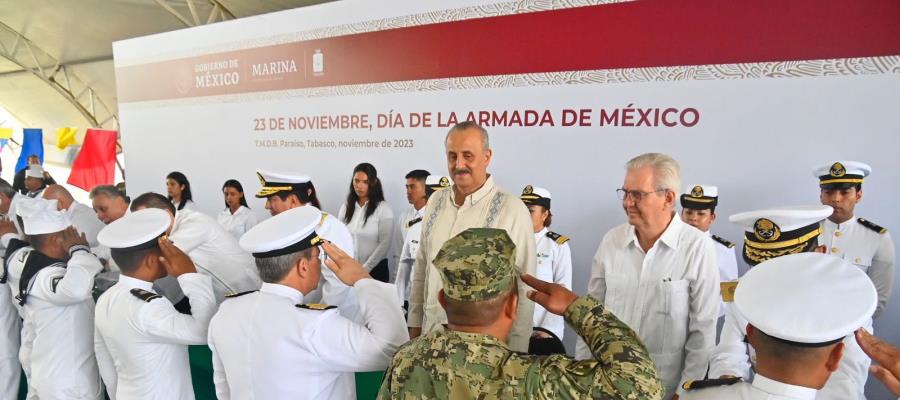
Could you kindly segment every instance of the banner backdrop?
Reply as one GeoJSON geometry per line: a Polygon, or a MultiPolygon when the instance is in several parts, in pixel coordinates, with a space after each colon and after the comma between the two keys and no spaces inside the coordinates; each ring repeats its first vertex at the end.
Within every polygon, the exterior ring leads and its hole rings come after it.
{"type": "MultiPolygon", "coordinates": [[[[731,213],[772,206],[818,203],[818,186],[811,167],[836,160],[861,160],[874,166],[857,214],[889,228],[900,228],[900,213],[892,204],[900,195],[900,167],[894,142],[900,128],[900,23],[900,3],[888,0],[864,2],[762,1],[750,4],[704,0],[648,1],[633,2],[595,1],[454,2],[400,1],[385,7],[377,2],[343,1],[118,42],[114,46],[122,134],[131,195],[150,190],[165,193],[164,176],[175,169],[188,175],[198,208],[213,215],[223,208],[221,184],[232,177],[243,182],[251,208],[264,217],[263,202],[251,197],[258,188],[256,168],[309,174],[318,188],[325,211],[336,213],[347,194],[354,165],[369,161],[377,167],[395,216],[405,211],[404,174],[416,168],[447,174],[443,143],[449,125],[472,118],[488,128],[494,156],[490,171],[501,186],[516,194],[527,184],[548,188],[553,194],[553,230],[572,237],[575,290],[583,292],[588,283],[591,259],[605,231],[626,220],[614,190],[622,185],[625,161],[643,152],[666,152],[682,164],[684,186],[700,183],[720,186],[719,218],[712,231],[738,243],[742,232],[726,220],[731,213]]],[[[876,323],[876,332],[900,344],[900,304],[896,300],[876,323]]]]}

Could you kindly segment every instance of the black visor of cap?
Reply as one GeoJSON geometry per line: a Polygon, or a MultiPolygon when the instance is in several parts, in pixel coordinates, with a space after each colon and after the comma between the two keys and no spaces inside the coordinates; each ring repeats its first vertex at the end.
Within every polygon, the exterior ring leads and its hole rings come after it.
{"type": "Polygon", "coordinates": [[[694,209],[698,210],[711,209],[717,206],[718,201],[718,197],[695,197],[688,194],[682,194],[680,198],[680,202],[683,208],[694,209]]]}
{"type": "Polygon", "coordinates": [[[255,258],[269,258],[299,252],[313,247],[321,243],[321,239],[315,231],[301,240],[286,247],[269,251],[252,253],[255,258]]]}

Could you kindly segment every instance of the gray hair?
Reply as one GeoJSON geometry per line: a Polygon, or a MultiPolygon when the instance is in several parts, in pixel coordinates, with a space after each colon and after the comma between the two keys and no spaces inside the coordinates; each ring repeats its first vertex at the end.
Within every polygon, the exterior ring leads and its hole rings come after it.
{"type": "Polygon", "coordinates": [[[647,167],[652,168],[654,173],[654,187],[658,190],[667,190],[679,193],[681,185],[680,166],[677,161],[668,155],[660,153],[646,153],[629,160],[626,164],[626,171],[630,171],[647,167]]]}
{"type": "Polygon", "coordinates": [[[445,137],[445,147],[450,135],[456,132],[460,131],[464,131],[470,129],[474,129],[478,131],[481,135],[483,150],[489,150],[490,148],[489,136],[487,130],[483,127],[477,123],[473,121],[465,121],[456,124],[450,129],[445,137]]]}
{"type": "Polygon", "coordinates": [[[309,258],[311,255],[311,248],[300,251],[273,257],[259,258],[255,258],[256,265],[259,272],[260,277],[263,282],[270,283],[275,283],[280,281],[286,277],[291,270],[301,258],[309,258]]]}
{"type": "Polygon", "coordinates": [[[122,192],[115,186],[109,185],[102,185],[94,187],[90,192],[89,197],[91,199],[99,195],[103,195],[111,199],[118,197],[123,199],[126,203],[130,203],[130,199],[122,192]]]}

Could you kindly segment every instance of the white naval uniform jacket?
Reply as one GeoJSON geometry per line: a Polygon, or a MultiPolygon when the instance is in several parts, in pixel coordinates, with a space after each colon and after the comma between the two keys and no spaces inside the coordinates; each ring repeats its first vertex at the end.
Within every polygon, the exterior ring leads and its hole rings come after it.
{"type": "MultiPolygon", "coordinates": [[[[715,346],[716,328],[720,296],[717,257],[712,241],[701,231],[683,222],[678,215],[673,215],[672,221],[646,254],[640,247],[634,227],[626,223],[614,228],[605,235],[593,260],[591,277],[587,293],[603,300],[606,308],[637,332],[653,359],[666,392],[666,398],[683,393],[681,383],[688,380],[701,379],[706,375],[709,358],[715,346]]],[[[583,342],[579,340],[576,353],[578,358],[591,358],[590,354],[583,342]]]]}
{"type": "Polygon", "coordinates": [[[741,382],[732,385],[700,389],[686,392],[681,398],[685,400],[729,400],[733,399],[748,400],[812,400],[816,398],[816,389],[782,383],[757,374],[757,376],[753,383],[741,382]]]}
{"type": "MultiPolygon", "coordinates": [[[[4,260],[4,266],[6,269],[6,282],[5,286],[9,289],[10,300],[12,305],[16,311],[21,324],[21,329],[19,337],[18,360],[25,375],[28,385],[26,399],[33,400],[37,398],[32,383],[30,366],[28,362],[30,359],[32,342],[34,337],[33,324],[28,321],[24,321],[24,310],[16,298],[19,293],[19,283],[24,265],[25,259],[33,249],[31,246],[24,246],[14,251],[8,258],[4,260]]],[[[6,234],[0,240],[7,249],[13,238],[18,239],[16,235],[10,234],[6,234]]]]}
{"type": "MultiPolygon", "coordinates": [[[[714,379],[726,375],[740,377],[746,381],[750,381],[751,362],[755,364],[755,350],[744,341],[748,322],[733,305],[730,301],[726,306],[725,320],[719,341],[710,359],[709,378],[714,379]]],[[[844,339],[844,353],[835,372],[831,375],[823,388],[819,390],[816,399],[821,400],[828,400],[865,399],[864,392],[870,359],[862,350],[852,334],[844,339]]],[[[864,328],[872,332],[871,320],[864,328]]]]}
{"type": "MultiPolygon", "coordinates": [[[[14,304],[13,296],[9,286],[4,282],[0,282],[0,399],[16,399],[18,395],[18,389],[20,381],[21,368],[18,356],[20,342],[21,318],[14,304]]],[[[10,239],[17,236],[13,234],[6,234],[0,241],[0,255],[4,255],[10,239]]]]}
{"type": "Polygon", "coordinates": [[[415,218],[409,222],[414,222],[408,229],[405,235],[405,239],[402,247],[396,274],[396,279],[395,284],[398,296],[401,302],[408,301],[410,296],[410,289],[413,278],[412,274],[416,256],[418,252],[421,235],[421,231],[422,225],[420,217],[417,223],[415,218]]]}
{"type": "Polygon", "coordinates": [[[209,321],[217,309],[210,278],[200,273],[187,273],[176,278],[191,304],[191,314],[180,314],[169,300],[153,293],[152,283],[122,275],[117,283],[101,295],[97,303],[94,340],[94,345],[101,374],[111,400],[194,400],[188,352],[188,345],[205,345],[209,321]]]}
{"type": "MultiPolygon", "coordinates": [[[[102,389],[93,347],[94,302],[92,295],[94,276],[102,270],[102,265],[97,257],[90,253],[86,246],[74,246],[77,248],[67,262],[44,267],[30,280],[27,298],[23,306],[24,320],[30,327],[31,343],[30,358],[22,362],[29,364],[31,384],[38,399],[102,399],[102,389]]],[[[25,258],[14,257],[13,264],[40,253],[33,249],[25,258]]]]}
{"type": "MultiPolygon", "coordinates": [[[[549,231],[546,227],[534,234],[537,252],[536,277],[541,280],[559,284],[570,290],[572,289],[572,271],[571,252],[568,242],[558,243],[557,240],[548,236],[549,231]]],[[[565,323],[563,316],[550,313],[540,305],[535,304],[534,309],[533,323],[534,327],[541,327],[551,331],[562,341],[564,335],[565,323]]]]}
{"type": "Polygon", "coordinates": [[[260,291],[242,295],[226,300],[211,321],[208,341],[213,355],[214,379],[218,400],[273,399],[322,399],[356,399],[354,371],[384,370],[398,347],[409,340],[403,315],[392,285],[364,278],[355,284],[364,324],[358,324],[342,316],[337,309],[318,309],[297,307],[304,301],[302,293],[286,285],[264,283],[260,291]]]}
{"type": "MultiPolygon", "coordinates": [[[[409,308],[408,325],[412,327],[420,327],[423,335],[443,327],[447,320],[446,313],[437,301],[437,294],[442,288],[442,279],[432,261],[446,241],[469,228],[495,228],[504,229],[515,244],[516,256],[516,270],[520,273],[535,275],[536,267],[533,225],[527,208],[518,197],[507,193],[494,184],[493,177],[489,177],[482,187],[464,198],[463,205],[455,205],[455,186],[436,192],[430,197],[425,210],[419,250],[414,266],[409,308]]],[[[516,351],[526,352],[532,332],[534,303],[527,298],[528,286],[520,282],[518,286],[519,301],[515,321],[509,336],[509,347],[516,351]]]]}
{"type": "MultiPolygon", "coordinates": [[[[713,242],[718,256],[718,265],[720,282],[724,282],[737,281],[739,274],[734,244],[729,246],[719,240],[716,240],[711,233],[707,231],[707,234],[713,242]]],[[[720,296],[719,317],[723,317],[725,313],[725,303],[721,301],[721,297],[720,296]]]]}
{"type": "Polygon", "coordinates": [[[860,223],[860,219],[855,216],[841,224],[837,224],[827,219],[819,224],[823,231],[819,237],[820,244],[826,246],[826,253],[839,257],[856,265],[868,275],[875,286],[878,297],[878,305],[875,312],[875,318],[884,310],[891,295],[894,279],[895,258],[894,247],[890,233],[885,231],[881,233],[867,227],[860,223]]]}
{"type": "MultiPolygon", "coordinates": [[[[357,322],[362,322],[359,312],[359,306],[355,289],[346,285],[328,268],[323,263],[319,288],[305,296],[306,301],[312,303],[322,303],[337,306],[341,315],[357,322]]],[[[349,255],[355,254],[355,243],[349,228],[333,215],[324,212],[319,225],[315,230],[320,237],[330,242],[349,255]]],[[[323,250],[319,257],[324,261],[327,257],[323,250]]],[[[314,207],[309,204],[303,207],[314,207]]]]}

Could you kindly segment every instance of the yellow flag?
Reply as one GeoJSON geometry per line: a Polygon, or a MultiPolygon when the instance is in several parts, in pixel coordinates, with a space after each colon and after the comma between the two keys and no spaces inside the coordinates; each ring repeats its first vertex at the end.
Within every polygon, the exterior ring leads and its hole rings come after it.
{"type": "Polygon", "coordinates": [[[78,131],[78,128],[62,127],[64,128],[58,128],[56,132],[57,141],[56,145],[58,149],[62,150],[71,145],[76,144],[75,136],[78,131]]]}
{"type": "Polygon", "coordinates": [[[0,139],[11,139],[13,133],[13,129],[12,128],[0,127],[0,139]]]}

